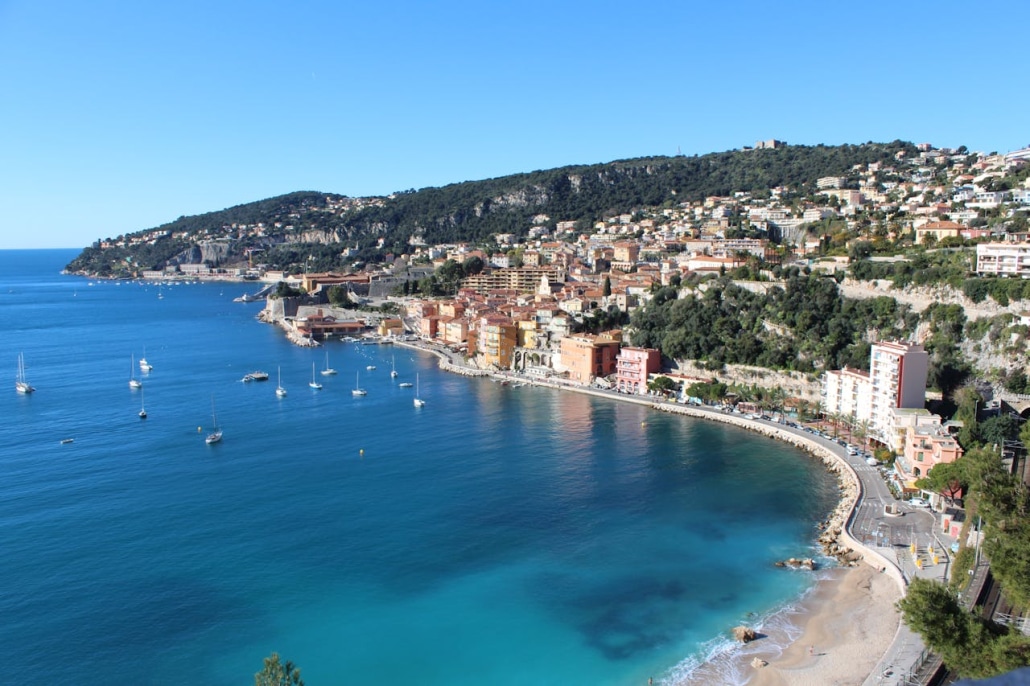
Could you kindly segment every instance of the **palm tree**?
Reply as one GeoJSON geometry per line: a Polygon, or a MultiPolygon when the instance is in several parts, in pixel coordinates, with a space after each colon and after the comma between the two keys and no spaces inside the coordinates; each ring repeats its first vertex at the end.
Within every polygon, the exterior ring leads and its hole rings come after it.
{"type": "Polygon", "coordinates": [[[836,412],[828,415],[827,418],[833,423],[834,432],[833,436],[835,440],[838,436],[840,424],[843,418],[841,414],[836,412]]]}
{"type": "Polygon", "coordinates": [[[868,450],[869,445],[870,423],[868,420],[861,420],[856,423],[852,433],[857,440],[861,441],[864,449],[868,450]]]}

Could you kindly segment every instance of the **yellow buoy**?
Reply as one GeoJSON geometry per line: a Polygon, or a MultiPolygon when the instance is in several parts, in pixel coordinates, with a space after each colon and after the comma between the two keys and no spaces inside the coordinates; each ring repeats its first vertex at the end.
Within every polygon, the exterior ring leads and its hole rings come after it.
{"type": "Polygon", "coordinates": [[[359,450],[359,454],[363,456],[364,455],[364,451],[365,450],[361,449],[359,450]]]}

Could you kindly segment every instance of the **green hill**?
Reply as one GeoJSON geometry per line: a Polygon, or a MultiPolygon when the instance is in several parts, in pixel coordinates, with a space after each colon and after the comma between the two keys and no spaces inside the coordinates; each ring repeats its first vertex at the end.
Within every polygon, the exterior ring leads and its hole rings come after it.
{"type": "Polygon", "coordinates": [[[559,221],[581,221],[585,227],[602,217],[742,191],[761,191],[782,185],[812,191],[816,179],[825,176],[847,176],[854,165],[893,161],[897,151],[916,152],[911,144],[898,141],[886,144],[827,146],[785,146],[772,149],[730,151],[691,157],[648,157],[600,164],[572,166],[397,193],[386,198],[352,200],[340,195],[312,192],[298,192],[192,217],[186,217],[123,237],[128,241],[149,234],[155,237],[148,242],[124,247],[90,246],[67,267],[70,271],[112,276],[196,258],[194,247],[202,240],[229,239],[224,260],[241,260],[247,247],[261,247],[267,251],[261,260],[284,268],[312,253],[322,269],[333,266],[342,245],[359,248],[359,258],[373,261],[387,253],[407,253],[410,237],[417,236],[428,244],[465,241],[484,244],[496,232],[524,236],[539,215],[546,215],[550,226],[559,221]],[[265,236],[240,238],[231,225],[252,225],[265,224],[265,236]],[[290,246],[314,245],[314,249],[293,251],[290,246]],[[343,210],[329,211],[329,204],[346,205],[343,210]]]}

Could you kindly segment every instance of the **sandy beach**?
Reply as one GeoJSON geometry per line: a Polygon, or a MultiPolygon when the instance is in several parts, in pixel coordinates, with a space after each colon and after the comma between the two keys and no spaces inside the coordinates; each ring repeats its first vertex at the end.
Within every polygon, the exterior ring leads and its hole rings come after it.
{"type": "Polygon", "coordinates": [[[900,590],[892,579],[866,564],[855,567],[831,570],[789,616],[788,621],[760,631],[760,639],[700,666],[681,686],[697,686],[715,684],[746,684],[752,686],[842,686],[860,685],[865,681],[894,638],[901,618],[893,606],[900,597],[900,590]],[[756,659],[768,662],[765,667],[755,667],[756,659]]]}

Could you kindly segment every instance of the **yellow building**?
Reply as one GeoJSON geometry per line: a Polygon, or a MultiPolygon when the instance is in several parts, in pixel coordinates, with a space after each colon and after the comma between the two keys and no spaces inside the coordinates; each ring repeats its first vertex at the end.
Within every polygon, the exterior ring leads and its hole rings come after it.
{"type": "Polygon", "coordinates": [[[399,318],[384,318],[379,324],[377,328],[377,334],[382,337],[396,337],[404,334],[404,328],[403,321],[399,318]]]}
{"type": "Polygon", "coordinates": [[[482,366],[495,366],[501,369],[510,369],[513,358],[513,354],[517,344],[517,329],[514,323],[510,318],[498,315],[489,315],[480,319],[476,339],[477,351],[481,358],[482,366]]]}

